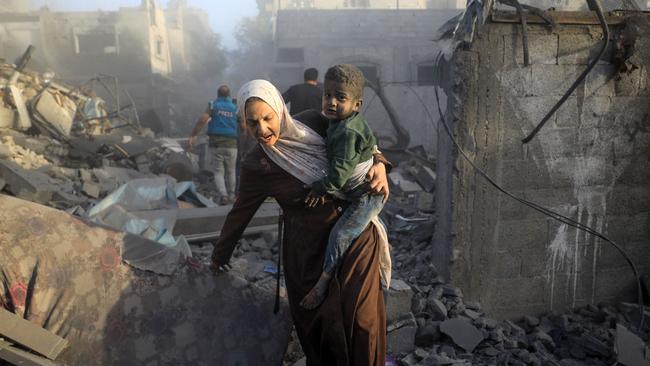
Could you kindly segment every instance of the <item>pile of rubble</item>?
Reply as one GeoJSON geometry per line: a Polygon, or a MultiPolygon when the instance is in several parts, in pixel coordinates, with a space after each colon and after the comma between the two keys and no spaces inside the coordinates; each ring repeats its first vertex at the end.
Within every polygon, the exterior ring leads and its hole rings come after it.
{"type": "Polygon", "coordinates": [[[436,177],[431,168],[433,163],[425,164],[416,160],[410,160],[394,169],[390,174],[391,196],[382,213],[383,220],[387,223],[392,250],[394,279],[386,295],[389,364],[402,366],[431,365],[557,365],[565,366],[610,365],[616,362],[626,365],[650,365],[650,361],[644,358],[644,340],[649,340],[650,328],[647,321],[642,331],[638,331],[639,313],[637,305],[622,304],[617,308],[606,304],[590,305],[568,313],[548,313],[540,317],[526,316],[517,320],[498,321],[488,317],[482,312],[480,304],[464,301],[461,290],[441,280],[432,262],[431,242],[435,226],[433,194],[435,190],[436,177]]]}
{"type": "Polygon", "coordinates": [[[0,191],[22,198],[61,209],[69,209],[79,206],[86,210],[121,185],[135,178],[151,177],[163,174],[169,175],[180,181],[191,180],[193,173],[197,168],[192,155],[188,154],[178,143],[169,139],[155,139],[150,131],[139,127],[137,113],[128,113],[129,106],[113,105],[98,97],[91,87],[73,87],[53,80],[53,75],[31,72],[23,69],[31,54],[29,50],[15,65],[0,64],[0,164],[0,191]]]}
{"type": "MultiPolygon", "coordinates": [[[[648,363],[635,363],[634,359],[645,360],[643,340],[649,340],[650,328],[647,322],[641,331],[636,330],[640,322],[638,305],[623,303],[618,308],[605,304],[589,305],[568,313],[548,313],[539,317],[525,316],[517,320],[496,321],[485,316],[482,312],[479,304],[463,301],[463,294],[458,288],[440,282],[427,285],[410,285],[396,279],[387,295],[389,353],[392,361],[402,366],[427,365],[560,365],[565,366],[610,365],[617,361],[624,365],[642,365],[648,363]]],[[[647,317],[650,311],[646,310],[647,317]]]]}

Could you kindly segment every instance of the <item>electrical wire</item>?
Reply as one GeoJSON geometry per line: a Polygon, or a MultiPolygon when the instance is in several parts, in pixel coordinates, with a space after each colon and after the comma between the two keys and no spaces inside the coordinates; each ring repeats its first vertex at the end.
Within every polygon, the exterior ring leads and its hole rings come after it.
{"type": "MultiPolygon", "coordinates": [[[[435,95],[438,113],[441,121],[448,136],[465,160],[467,160],[471,167],[491,185],[499,191],[516,201],[533,209],[566,225],[581,230],[610,244],[622,255],[631,268],[634,274],[637,286],[637,291],[640,314],[639,331],[643,328],[645,321],[644,305],[641,281],[639,272],[635,264],[626,252],[615,242],[603,234],[592,228],[568,217],[533,202],[517,196],[502,187],[492,178],[487,173],[477,166],[461,147],[453,135],[441,109],[438,87],[434,85],[435,95]]],[[[386,83],[386,85],[393,84],[400,84],[406,86],[416,97],[423,107],[430,121],[435,125],[435,120],[425,102],[422,98],[411,85],[414,81],[399,81],[386,83]]],[[[439,52],[434,63],[438,65],[443,53],[439,52]]]]}
{"type": "Polygon", "coordinates": [[[587,2],[594,7],[602,29],[603,31],[603,44],[597,56],[592,59],[587,67],[573,83],[561,98],[549,111],[529,135],[525,137],[522,141],[524,144],[530,142],[546,123],[565,102],[577,87],[584,81],[586,77],[595,66],[603,55],[608,47],[610,34],[608,25],[604,16],[602,8],[598,0],[587,0],[587,2]]]}
{"type": "MultiPolygon", "coordinates": [[[[570,226],[588,233],[609,243],[621,254],[630,266],[634,274],[637,285],[638,302],[640,313],[640,320],[638,328],[640,332],[644,325],[644,307],[643,296],[640,277],[637,267],[627,253],[616,243],[603,234],[590,227],[561,214],[540,205],[517,196],[502,187],[484,171],[476,165],[470,157],[465,152],[458,143],[445,119],[441,109],[439,95],[437,86],[435,86],[435,94],[440,121],[444,127],[447,134],[462,156],[478,174],[484,178],[488,183],[502,193],[518,202],[527,206],[566,225],[570,226]]],[[[432,122],[435,122],[427,108],[425,108],[432,122]]],[[[424,102],[419,98],[422,103],[424,102]]]]}

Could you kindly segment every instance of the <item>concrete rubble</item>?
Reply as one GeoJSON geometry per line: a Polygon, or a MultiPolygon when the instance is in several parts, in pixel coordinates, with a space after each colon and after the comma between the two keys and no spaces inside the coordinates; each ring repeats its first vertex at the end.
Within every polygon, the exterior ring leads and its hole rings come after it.
{"type": "MultiPolygon", "coordinates": [[[[211,287],[197,282],[184,283],[188,278],[213,277],[208,269],[211,247],[231,206],[219,207],[209,199],[215,195],[208,181],[197,188],[192,181],[198,170],[195,157],[173,139],[157,139],[126,113],[112,113],[106,102],[91,92],[53,81],[51,75],[35,73],[4,63],[0,68],[0,197],[4,213],[0,221],[0,244],[6,249],[0,257],[2,271],[19,264],[21,271],[8,272],[3,281],[12,289],[9,298],[0,297],[0,305],[12,304],[24,294],[27,302],[44,309],[51,305],[54,312],[69,313],[67,301],[82,307],[94,303],[68,296],[57,304],[44,304],[55,298],[40,292],[17,294],[21,283],[29,283],[30,266],[50,260],[38,255],[39,251],[72,244],[65,256],[72,260],[82,260],[83,255],[76,253],[80,244],[67,233],[65,240],[58,237],[70,223],[84,243],[102,252],[102,235],[115,238],[119,260],[99,254],[103,271],[116,263],[126,282],[146,282],[156,278],[160,283],[147,291],[154,298],[193,287],[196,294],[213,290],[220,293],[205,304],[224,310],[234,305],[227,318],[248,318],[251,324],[240,324],[235,333],[241,340],[224,343],[221,331],[227,329],[232,339],[234,327],[222,322],[209,331],[215,341],[205,349],[198,330],[204,320],[198,320],[204,310],[181,308],[171,303],[159,316],[168,317],[168,325],[185,318],[196,318],[196,329],[192,330],[186,321],[175,324],[172,333],[184,334],[183,341],[168,355],[182,363],[202,361],[220,364],[277,364],[282,356],[289,334],[288,313],[284,299],[280,316],[273,316],[277,251],[277,221],[279,209],[275,202],[264,203],[244,234],[241,248],[237,251],[232,275],[211,287]],[[256,334],[247,334],[253,329],[259,332],[260,318],[273,317],[275,325],[256,334]],[[265,343],[264,352],[253,352],[240,345],[265,343]],[[37,220],[40,227],[44,216],[50,217],[47,231],[32,227],[37,220]],[[25,262],[16,262],[14,255],[30,253],[25,262]],[[37,246],[31,250],[20,249],[27,244],[37,246]],[[240,309],[246,311],[246,316],[235,314],[240,309]],[[26,234],[19,227],[29,225],[26,234]],[[104,227],[112,227],[120,232],[116,233],[104,227]],[[262,336],[257,342],[246,342],[262,336]],[[30,218],[30,211],[38,218],[30,218]]],[[[130,354],[122,346],[129,348],[112,335],[112,323],[92,325],[93,319],[74,319],[77,327],[93,327],[95,347],[103,349],[91,363],[83,337],[63,336],[71,344],[61,356],[49,360],[24,350],[38,351],[38,345],[23,341],[9,336],[11,329],[0,328],[0,359],[19,364],[53,365],[62,362],[73,364],[115,364],[130,359],[152,359],[151,346],[146,334],[138,341],[135,336],[123,338],[139,342],[137,354],[130,354]]],[[[104,295],[102,311],[112,314],[124,310],[131,300],[118,297],[107,300],[104,295]]],[[[65,280],[74,274],[58,274],[72,267],[62,262],[39,269],[39,278],[52,278],[48,270],[65,280]]],[[[61,334],[60,329],[31,318],[30,322],[40,324],[53,335],[61,334]]],[[[55,285],[63,291],[73,286],[64,282],[55,285]]],[[[129,325],[121,324],[119,332],[131,332],[129,325]]],[[[214,313],[213,308],[205,306],[205,310],[214,313]]]]}
{"type": "Polygon", "coordinates": [[[616,307],[605,304],[584,306],[569,313],[549,312],[538,317],[526,316],[519,319],[500,321],[489,318],[482,312],[479,304],[464,301],[460,290],[450,285],[439,283],[434,285],[423,285],[413,284],[407,291],[401,283],[398,289],[391,289],[386,296],[390,299],[405,293],[413,293],[411,307],[407,308],[402,301],[387,301],[388,312],[403,314],[388,325],[389,355],[397,364],[402,366],[429,365],[558,365],[566,366],[610,365],[617,361],[625,365],[642,365],[647,354],[650,329],[647,320],[642,331],[638,331],[639,319],[638,305],[623,303],[616,307]],[[412,345],[404,345],[405,339],[409,339],[402,329],[404,319],[415,317],[415,337],[412,345]]]}

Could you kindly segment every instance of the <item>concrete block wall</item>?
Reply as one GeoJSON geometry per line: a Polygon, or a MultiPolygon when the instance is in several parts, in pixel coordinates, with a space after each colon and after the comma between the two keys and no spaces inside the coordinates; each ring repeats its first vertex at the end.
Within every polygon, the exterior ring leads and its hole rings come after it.
{"type": "MultiPolygon", "coordinates": [[[[598,25],[562,25],[553,31],[534,25],[529,27],[531,66],[523,67],[520,26],[490,23],[482,31],[470,48],[456,53],[453,64],[454,76],[447,93],[456,96],[449,99],[447,119],[453,125],[458,140],[475,162],[505,188],[517,195],[566,215],[607,235],[627,251],[642,273],[650,273],[650,93],[648,73],[650,60],[646,59],[633,72],[621,74],[612,62],[615,48],[611,46],[587,79],[530,143],[523,146],[521,142],[584,69],[601,44],[602,34],[598,25]]],[[[565,309],[602,301],[635,301],[635,284],[631,269],[620,254],[609,244],[551,219],[499,193],[476,174],[466,161],[455,153],[445,132],[439,132],[438,188],[437,204],[439,219],[433,245],[437,257],[436,264],[472,301],[479,301],[492,316],[506,318],[523,314],[565,309]]],[[[637,42],[638,50],[650,44],[647,31],[637,42]]],[[[616,38],[622,29],[612,25],[612,38],[616,38]]]]}

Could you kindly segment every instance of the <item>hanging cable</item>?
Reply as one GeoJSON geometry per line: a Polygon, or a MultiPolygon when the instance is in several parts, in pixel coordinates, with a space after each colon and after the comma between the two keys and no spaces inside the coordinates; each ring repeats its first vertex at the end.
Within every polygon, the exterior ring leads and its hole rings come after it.
{"type": "Polygon", "coordinates": [[[593,69],[605,52],[608,46],[610,33],[608,25],[604,16],[602,8],[598,0],[586,0],[595,10],[603,31],[603,43],[598,55],[591,60],[588,66],[574,82],[561,98],[551,109],[533,130],[529,135],[525,137],[521,142],[525,144],[531,141],[544,125],[565,102],[573,92],[585,79],[589,72],[593,69]]]}
{"type": "MultiPolygon", "coordinates": [[[[627,253],[616,243],[603,234],[592,228],[568,217],[540,205],[517,196],[502,187],[484,171],[476,165],[470,157],[465,152],[458,143],[445,119],[441,109],[439,95],[437,86],[435,86],[435,94],[440,121],[444,127],[447,134],[463,158],[469,163],[471,167],[491,185],[502,193],[518,202],[527,206],[566,225],[570,226],[588,233],[609,243],[622,255],[633,271],[637,285],[638,302],[640,311],[640,320],[638,328],[640,331],[644,325],[644,306],[642,289],[640,276],[637,267],[627,253]]],[[[427,108],[425,108],[432,122],[435,122],[427,108]]]]}

